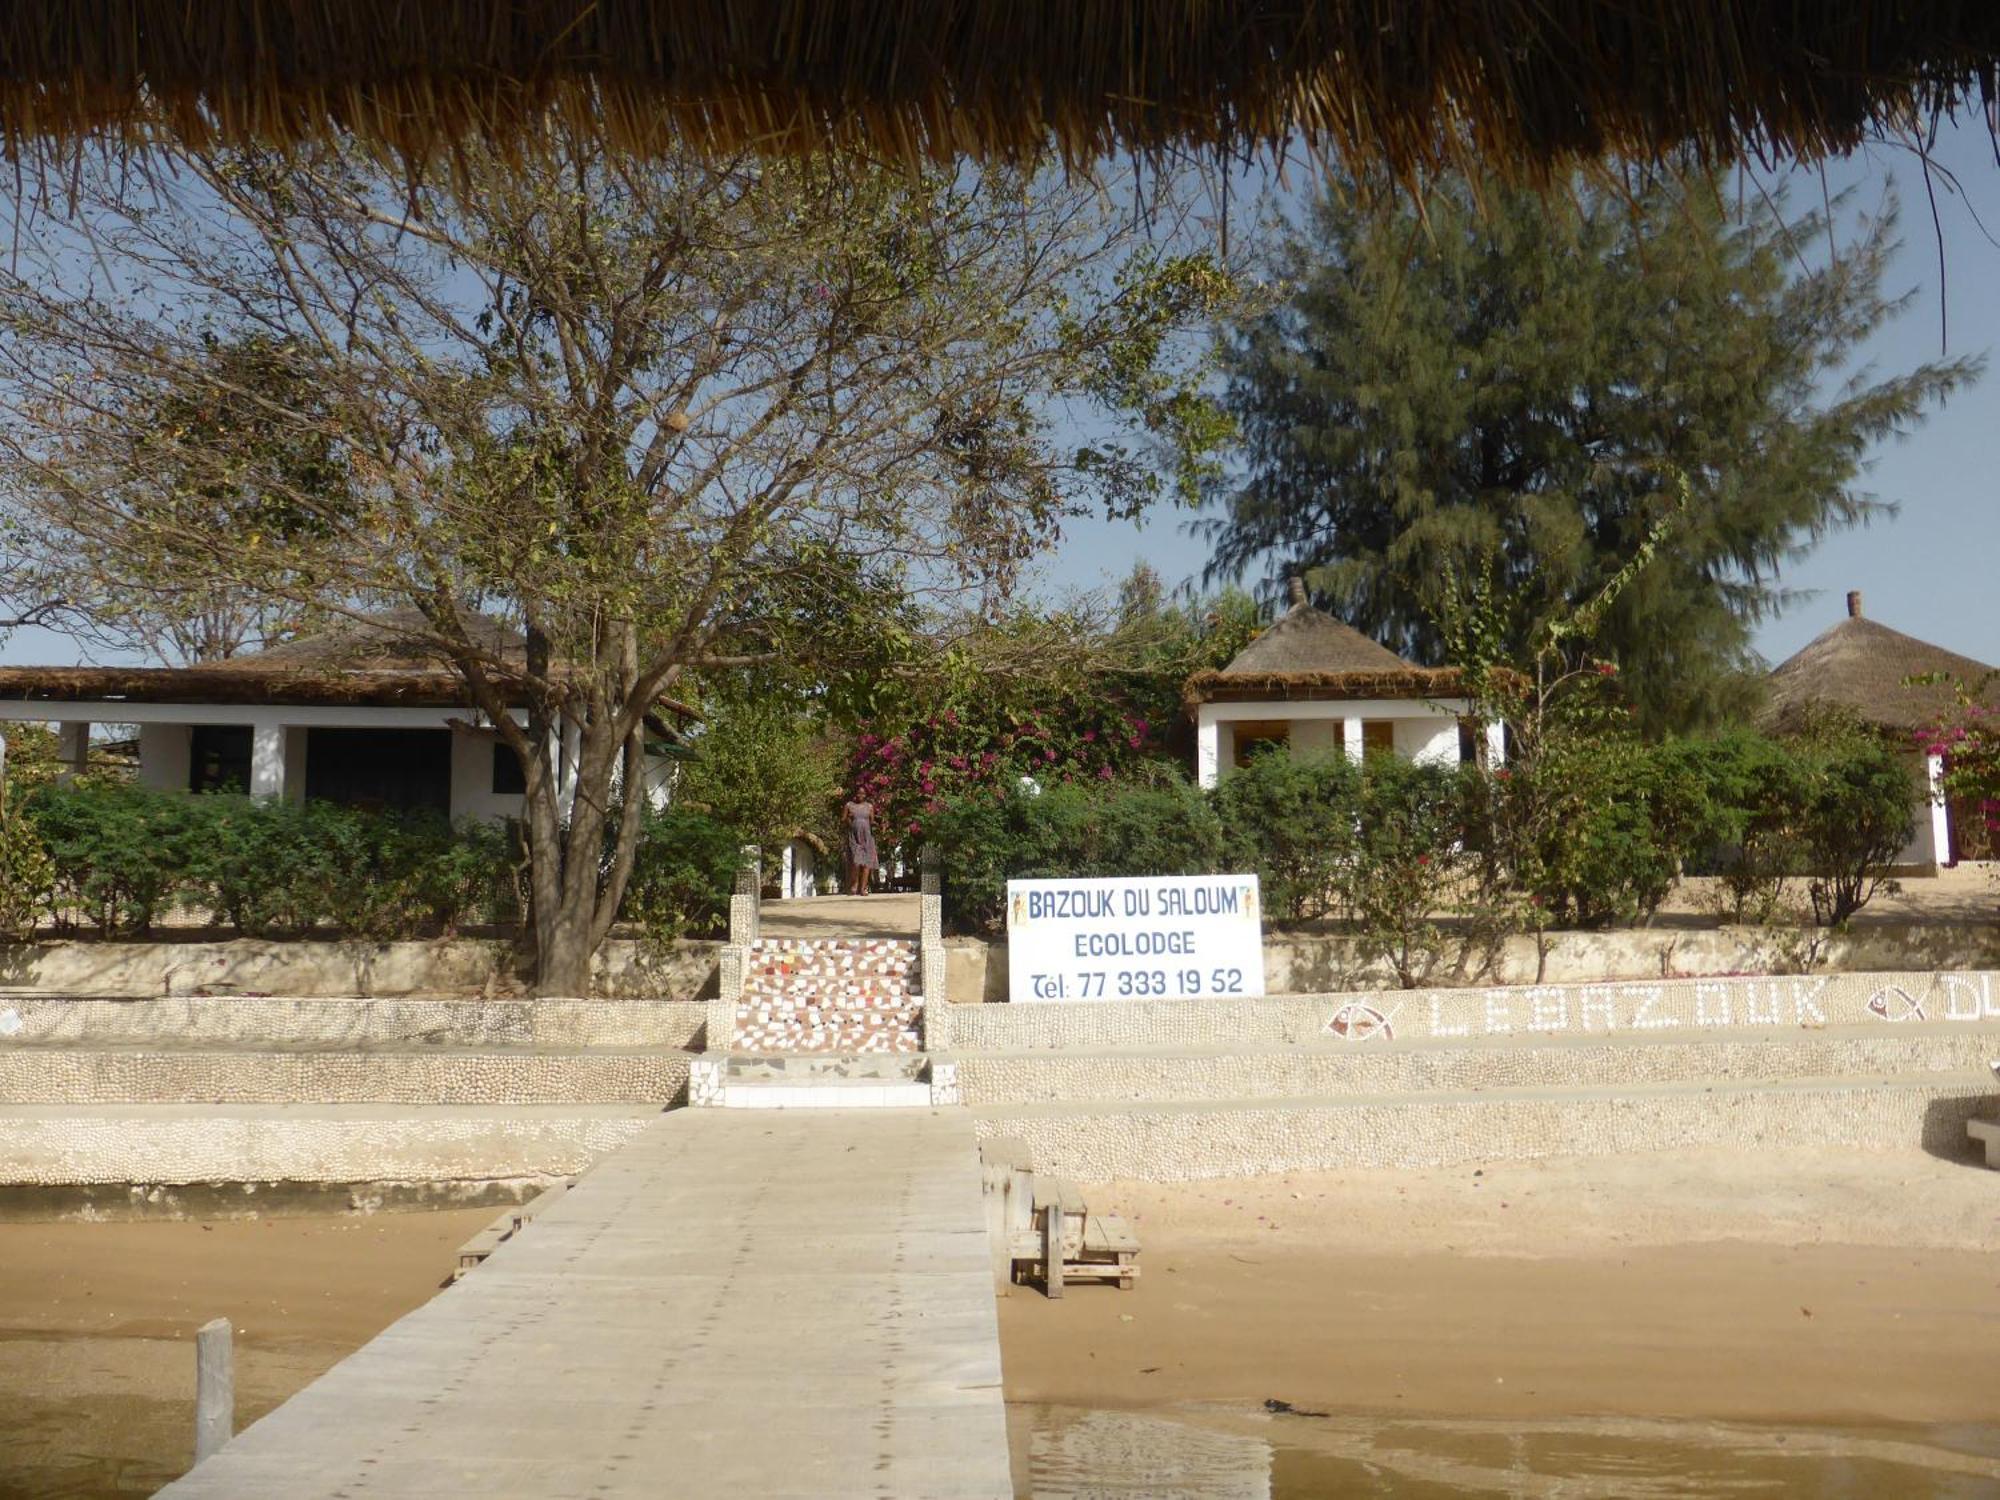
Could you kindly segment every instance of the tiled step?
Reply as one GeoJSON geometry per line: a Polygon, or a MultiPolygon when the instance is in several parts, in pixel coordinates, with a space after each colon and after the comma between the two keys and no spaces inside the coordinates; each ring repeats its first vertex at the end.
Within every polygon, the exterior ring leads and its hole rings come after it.
{"type": "Polygon", "coordinates": [[[904,1083],[922,1079],[928,1063],[923,1054],[850,1054],[828,1053],[753,1054],[731,1053],[725,1060],[725,1077],[729,1083],[779,1082],[797,1084],[824,1082],[904,1083]]]}

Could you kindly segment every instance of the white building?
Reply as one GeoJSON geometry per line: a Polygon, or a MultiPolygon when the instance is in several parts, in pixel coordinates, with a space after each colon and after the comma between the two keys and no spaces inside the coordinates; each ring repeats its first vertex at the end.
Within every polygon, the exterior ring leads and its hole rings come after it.
{"type": "MultiPolygon", "coordinates": [[[[411,613],[393,612],[344,621],[326,632],[220,662],[190,667],[0,667],[0,735],[9,721],[55,723],[64,762],[81,772],[93,725],[132,725],[138,730],[138,782],[151,789],[195,792],[231,790],[297,802],[314,799],[359,806],[434,810],[454,818],[500,819],[522,813],[524,781],[517,758],[477,709],[462,679],[420,648],[411,613]]],[[[521,660],[519,640],[490,622],[485,646],[496,663],[521,660]]],[[[556,744],[559,787],[572,785],[576,730],[571,727],[556,744]]],[[[663,796],[667,763],[649,756],[648,782],[657,803],[663,796]]],[[[652,725],[662,745],[676,737],[665,723],[652,725]]]]}
{"type": "Polygon", "coordinates": [[[1497,763],[1505,748],[1501,724],[1476,722],[1457,670],[1420,668],[1306,602],[1303,586],[1293,580],[1290,609],[1223,669],[1196,674],[1187,684],[1184,698],[1197,723],[1197,780],[1206,789],[1262,746],[1282,742],[1294,755],[1342,753],[1357,761],[1366,755],[1392,753],[1420,763],[1453,764],[1478,758],[1497,763]]]}

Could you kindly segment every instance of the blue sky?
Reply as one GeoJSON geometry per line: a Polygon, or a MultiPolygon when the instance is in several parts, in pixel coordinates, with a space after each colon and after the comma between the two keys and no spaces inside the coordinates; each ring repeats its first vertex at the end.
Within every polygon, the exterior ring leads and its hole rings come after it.
{"type": "MultiPolygon", "coordinates": [[[[1951,356],[1988,353],[1997,366],[1904,440],[1878,446],[1862,488],[1901,507],[1900,514],[1864,529],[1832,535],[1779,579],[1787,588],[1818,591],[1757,631],[1756,647],[1774,665],[1843,615],[1847,589],[1861,589],[1868,615],[1892,627],[1991,663],[2000,663],[2000,249],[1985,236],[2000,240],[2000,164],[1983,125],[1974,124],[1944,134],[1932,157],[1958,181],[1959,196],[1942,180],[1935,181],[1944,261],[1943,289],[1951,356]]],[[[1933,231],[1921,164],[1912,151],[1876,147],[1826,167],[1826,188],[1834,194],[1853,186],[1852,208],[1873,210],[1889,184],[1901,199],[1901,244],[1883,290],[1914,293],[1907,311],[1876,334],[1863,358],[1881,374],[1910,369],[1941,354],[1939,236],[1933,231]]],[[[1042,591],[1092,590],[1116,582],[1143,558],[1172,585],[1199,574],[1209,557],[1207,546],[1186,532],[1187,512],[1161,512],[1140,524],[1089,521],[1073,525],[1061,549],[1038,565],[1033,585],[1042,591]]],[[[1789,180],[1795,204],[1802,209],[1817,201],[1822,188],[1817,173],[1794,173],[1789,180]]],[[[1770,176],[1767,190],[1788,179],[1770,176]]]]}

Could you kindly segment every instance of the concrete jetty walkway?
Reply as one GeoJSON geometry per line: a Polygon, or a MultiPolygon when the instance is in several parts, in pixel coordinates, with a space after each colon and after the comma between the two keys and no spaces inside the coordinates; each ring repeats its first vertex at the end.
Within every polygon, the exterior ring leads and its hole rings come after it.
{"type": "Polygon", "coordinates": [[[962,1111],[881,1110],[739,1111],[675,1110],[605,1160],[464,1281],[404,1318],[163,1493],[178,1500],[455,1500],[459,1497],[842,1497],[1006,1500],[1011,1491],[996,1316],[971,1121],[962,1111]]]}

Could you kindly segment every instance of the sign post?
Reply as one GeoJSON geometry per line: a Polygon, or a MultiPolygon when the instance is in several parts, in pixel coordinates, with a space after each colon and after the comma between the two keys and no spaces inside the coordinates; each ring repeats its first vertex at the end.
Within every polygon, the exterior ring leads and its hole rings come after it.
{"type": "Polygon", "coordinates": [[[1254,874],[1008,882],[1009,999],[1014,1002],[1263,996],[1263,950],[1258,880],[1254,874]]]}

